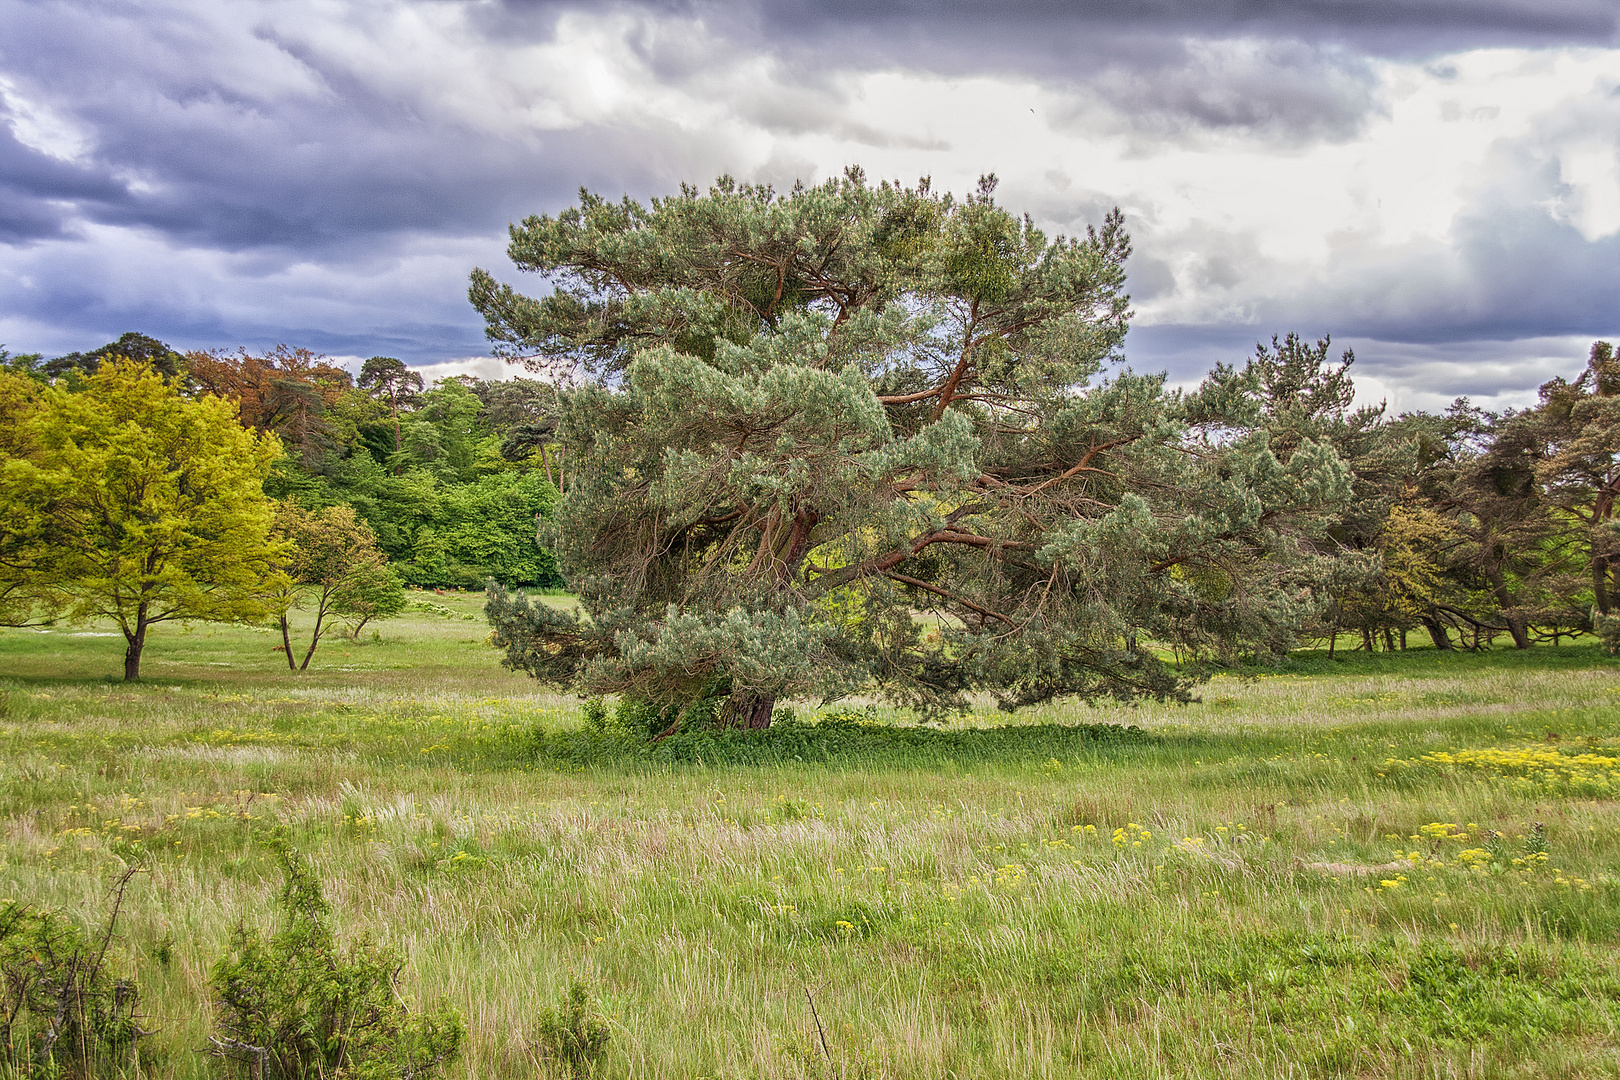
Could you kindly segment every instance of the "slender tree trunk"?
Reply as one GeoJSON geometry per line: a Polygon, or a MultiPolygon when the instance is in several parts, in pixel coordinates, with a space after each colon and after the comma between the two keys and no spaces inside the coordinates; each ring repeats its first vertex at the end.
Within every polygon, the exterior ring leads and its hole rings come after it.
{"type": "MultiPolygon", "coordinates": [[[[323,590],[318,606],[309,646],[298,669],[299,673],[305,671],[316,649],[322,634],[324,620],[327,613],[326,605],[328,596],[328,590],[323,590]]],[[[289,663],[291,658],[289,653],[289,663]]]]}
{"type": "Polygon", "coordinates": [[[1385,652],[1395,651],[1395,645],[1392,628],[1386,627],[1382,630],[1385,644],[1385,652]]]}
{"type": "Polygon", "coordinates": [[[1515,648],[1519,650],[1528,650],[1532,644],[1526,623],[1521,617],[1513,615],[1505,615],[1508,626],[1508,631],[1514,643],[1515,648]]]}
{"type": "Polygon", "coordinates": [[[285,612],[280,615],[279,622],[283,643],[283,653],[285,654],[290,672],[296,670],[290,643],[290,633],[289,622],[285,612]]]}
{"type": "MultiPolygon", "coordinates": [[[[1522,650],[1528,649],[1531,645],[1526,624],[1523,618],[1512,613],[1513,599],[1502,571],[1496,566],[1491,566],[1486,575],[1492,586],[1491,594],[1496,603],[1516,648],[1522,650]]],[[[1478,628],[1476,627],[1476,648],[1478,643],[1478,628]]],[[[1494,641],[1494,628],[1490,635],[1490,640],[1494,641]]]]}
{"type": "Polygon", "coordinates": [[[1375,652],[1375,647],[1370,629],[1365,626],[1361,628],[1362,644],[1362,649],[1370,653],[1375,652]]]}
{"type": "Polygon", "coordinates": [[[135,626],[133,634],[126,630],[126,640],[127,644],[124,665],[124,681],[136,681],[139,677],[139,671],[146,631],[148,626],[147,616],[148,606],[143,602],[138,606],[135,626]]]}
{"type": "Polygon", "coordinates": [[[1592,562],[1592,577],[1595,605],[1600,613],[1605,615],[1610,613],[1611,601],[1608,585],[1609,565],[1607,557],[1602,555],[1594,555],[1592,562]]]}
{"type": "Polygon", "coordinates": [[[1406,651],[1408,644],[1407,638],[1408,630],[1403,627],[1399,632],[1399,647],[1401,651],[1406,651]]]}
{"type": "Polygon", "coordinates": [[[1335,627],[1330,633],[1330,642],[1328,652],[1328,659],[1333,660],[1336,647],[1336,640],[1338,631],[1335,627]]]}

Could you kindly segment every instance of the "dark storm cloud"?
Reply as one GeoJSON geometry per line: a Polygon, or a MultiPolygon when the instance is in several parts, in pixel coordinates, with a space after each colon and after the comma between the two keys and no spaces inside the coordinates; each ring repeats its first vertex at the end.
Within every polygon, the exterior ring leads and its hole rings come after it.
{"type": "MultiPolygon", "coordinates": [[[[389,5],[313,8],[0,0],[0,77],[73,128],[80,149],[58,156],[19,140],[0,114],[0,245],[12,245],[12,283],[0,265],[0,315],[70,348],[89,348],[135,327],[185,345],[298,343],[335,353],[389,353],[418,361],[484,351],[480,325],[461,295],[473,259],[504,275],[498,248],[508,221],[568,203],[579,186],[645,196],[733,169],[740,153],[724,133],[668,117],[502,126],[440,106],[432,89],[412,91],[414,59],[362,48],[389,5]],[[421,272],[406,265],[414,251],[451,251],[467,265],[421,272]],[[137,252],[81,238],[109,226],[147,238],[137,252]],[[126,258],[141,270],[98,277],[93,262],[126,258]]],[[[948,122],[927,137],[858,111],[844,73],[866,71],[988,76],[1042,88],[1042,122],[1055,134],[1093,133],[1177,147],[1230,136],[1290,147],[1352,139],[1380,114],[1378,58],[1419,58],[1480,45],[1613,44],[1618,16],[1613,0],[1048,0],[966,0],[889,4],[837,0],[692,3],[503,3],[421,8],[460,13],[492,63],[502,50],[552,43],[563,16],[623,16],[616,47],[636,62],[651,91],[673,88],[775,138],[821,136],[838,146],[939,156],[953,145],[948,122]]],[[[1140,300],[1172,295],[1180,285],[1231,291],[1254,325],[1141,326],[1130,339],[1137,367],[1182,369],[1245,355],[1274,329],[1416,343],[1593,331],[1618,304],[1602,270],[1620,253],[1613,238],[1590,244],[1542,208],[1557,178],[1540,177],[1536,190],[1459,218],[1451,247],[1350,256],[1298,290],[1256,300],[1241,295],[1258,255],[1252,236],[1201,234],[1196,257],[1176,263],[1145,220],[1130,285],[1140,300]]],[[[1097,218],[1121,194],[1071,191],[1069,178],[1050,173],[1005,182],[1004,202],[1070,229],[1097,218]]],[[[782,185],[828,171],[801,145],[774,146],[749,177],[782,185]]],[[[1427,378],[1438,370],[1411,359],[1404,377],[1427,378]]],[[[533,103],[486,102],[492,114],[533,103]]]]}
{"type": "Polygon", "coordinates": [[[504,35],[547,33],[559,12],[586,7],[649,11],[676,17],[698,17],[781,43],[803,38],[867,36],[870,48],[903,51],[922,44],[951,42],[959,47],[987,46],[1021,37],[1025,45],[1071,48],[1099,36],[1250,34],[1352,41],[1365,48],[1399,54],[1486,45],[1608,42],[1620,28],[1620,17],[1610,0],[904,0],[898,2],[875,0],[649,0],[645,3],[589,4],[551,0],[506,0],[477,14],[487,32],[504,35]]]}
{"type": "MultiPolygon", "coordinates": [[[[80,100],[72,102],[72,116],[95,132],[94,166],[78,170],[31,152],[17,154],[0,144],[0,180],[43,202],[71,202],[88,221],[151,228],[182,242],[232,249],[265,244],[307,249],[402,229],[449,231],[497,228],[536,165],[532,155],[508,144],[422,123],[395,104],[368,96],[332,71],[317,72],[335,92],[307,102],[254,101],[227,85],[167,77],[158,72],[107,71],[99,49],[78,57],[80,100]],[[140,92],[122,94],[120,84],[133,75],[140,92]]],[[[59,94],[62,90],[48,72],[27,72],[59,94]]]]}
{"type": "MultiPolygon", "coordinates": [[[[261,244],[313,251],[396,232],[486,232],[529,210],[565,199],[580,182],[602,177],[610,187],[657,190],[685,157],[702,161],[663,133],[548,133],[521,142],[420,113],[417,103],[378,92],[342,62],[293,38],[260,26],[255,43],[207,39],[209,27],[119,4],[33,5],[13,3],[0,7],[12,32],[0,62],[54,99],[93,134],[93,160],[79,165],[57,162],[8,138],[0,146],[0,233],[10,242],[61,235],[73,213],[106,224],[152,228],[183,243],[237,249],[261,244]],[[235,58],[196,63],[221,48],[255,65],[271,50],[310,85],[306,91],[255,90],[254,81],[218,76],[235,58]]],[[[657,77],[676,83],[702,78],[721,61],[729,38],[785,56],[787,80],[739,100],[739,113],[775,133],[817,131],[860,145],[943,150],[945,141],[913,138],[852,120],[819,78],[831,67],[891,65],[1036,75],[1084,83],[1134,129],[1168,138],[1187,128],[1274,130],[1291,138],[1347,137],[1373,108],[1372,80],[1361,55],[1320,45],[1327,37],[1377,36],[1401,27],[1404,43],[1518,39],[1603,40],[1614,34],[1613,5],[1575,0],[1533,3],[1224,0],[1219,3],[1120,2],[776,3],[753,4],[651,3],[618,9],[701,20],[703,34],[645,25],[628,38],[657,77]],[[1202,50],[1185,35],[1211,32],[1260,34],[1252,48],[1202,50]]],[[[492,40],[548,40],[564,4],[512,3],[469,9],[492,40]]],[[[1081,119],[1070,112],[1050,118],[1059,129],[1081,119]]]]}
{"type": "MultiPolygon", "coordinates": [[[[1292,138],[1349,137],[1373,107],[1368,56],[1409,58],[1480,46],[1614,43],[1620,36],[1620,14],[1612,0],[920,0],[886,4],[851,0],[756,0],[745,2],[689,0],[605,6],[699,20],[712,37],[647,33],[638,41],[652,69],[675,82],[694,76],[715,59],[717,37],[777,55],[805,87],[817,83],[829,69],[899,68],[953,75],[1006,75],[1087,88],[1120,111],[1124,122],[1172,133],[1192,127],[1258,129],[1292,138]],[[1199,48],[1199,42],[1242,40],[1247,47],[1231,50],[1199,48]]],[[[539,0],[508,0],[480,17],[487,32],[502,38],[551,27],[560,12],[604,7],[539,0]]]]}
{"type": "MultiPolygon", "coordinates": [[[[1399,54],[1491,44],[1540,44],[1575,41],[1600,42],[1612,39],[1620,19],[1609,0],[919,0],[896,3],[868,3],[861,0],[765,0],[752,6],[763,25],[807,32],[860,26],[901,30],[912,40],[946,39],[966,32],[988,41],[1003,37],[1056,34],[1061,42],[1071,45],[1099,32],[1154,32],[1198,35],[1248,33],[1270,36],[1296,36],[1319,40],[1343,39],[1374,50],[1399,54]]],[[[694,4],[695,9],[720,13],[736,6],[694,4]]]]}

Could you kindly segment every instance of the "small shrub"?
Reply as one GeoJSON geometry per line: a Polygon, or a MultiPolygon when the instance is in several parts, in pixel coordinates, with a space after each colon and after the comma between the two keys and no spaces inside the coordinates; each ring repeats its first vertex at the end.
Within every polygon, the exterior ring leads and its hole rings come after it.
{"type": "Polygon", "coordinates": [[[242,1068],[252,1080],[299,1080],[342,1077],[411,1080],[430,1076],[458,1053],[465,1033],[460,1015],[447,1008],[431,1013],[411,1012],[396,991],[399,957],[363,936],[341,953],[329,924],[330,911],[316,876],[282,829],[275,830],[265,842],[280,862],[285,879],[278,901],[282,925],[266,942],[257,930],[240,924],[232,935],[231,952],[216,965],[209,984],[219,1013],[210,1053],[242,1068]]]}
{"type": "Polygon", "coordinates": [[[1603,646],[1610,655],[1620,655],[1620,615],[1611,615],[1599,613],[1594,611],[1592,619],[1593,630],[1600,640],[1603,646]]]}
{"type": "Polygon", "coordinates": [[[115,900],[103,932],[93,939],[78,923],[63,915],[8,901],[0,902],[0,1054],[6,1077],[84,1077],[119,1075],[138,1057],[138,1040],[149,1033],[139,1028],[136,1006],[139,992],[133,980],[113,976],[108,967],[109,947],[125,888],[136,869],[126,870],[115,886],[115,900]]]}
{"type": "Polygon", "coordinates": [[[537,1027],[539,1049],[542,1057],[556,1065],[570,1080],[580,1080],[593,1076],[606,1056],[610,1033],[607,1025],[600,1015],[587,988],[577,980],[571,981],[559,1008],[542,1010],[537,1027]]]}

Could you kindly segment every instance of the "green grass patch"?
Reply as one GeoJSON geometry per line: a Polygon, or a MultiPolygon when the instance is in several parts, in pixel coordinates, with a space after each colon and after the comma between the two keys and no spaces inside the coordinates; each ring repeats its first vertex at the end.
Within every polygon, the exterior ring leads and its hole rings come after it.
{"type": "Polygon", "coordinates": [[[118,965],[141,983],[151,1076],[207,1076],[208,974],[242,919],[262,926],[281,880],[258,837],[278,823],[311,858],[339,925],[405,957],[399,991],[413,1001],[450,1003],[468,1019],[467,1049],[450,1076],[528,1077],[562,1060],[542,1044],[540,1014],[583,986],[609,1035],[598,1075],[650,1077],[1511,1077],[1620,1076],[1620,767],[1620,668],[1589,644],[1484,653],[1305,654],[1272,671],[1220,675],[1191,707],[1050,705],[1008,718],[985,704],[950,724],[925,726],[877,703],[805,704],[766,732],[681,733],[652,746],[585,719],[583,708],[499,667],[472,595],[434,594],[360,642],[334,638],[302,677],[288,673],[274,636],[250,628],[159,629],[140,685],[116,682],[123,644],[100,627],[0,634],[0,897],[96,925],[117,868],[137,856],[151,868],[131,884],[120,922],[118,965]],[[811,991],[833,1060],[829,1065],[806,1000],[811,991]]]}

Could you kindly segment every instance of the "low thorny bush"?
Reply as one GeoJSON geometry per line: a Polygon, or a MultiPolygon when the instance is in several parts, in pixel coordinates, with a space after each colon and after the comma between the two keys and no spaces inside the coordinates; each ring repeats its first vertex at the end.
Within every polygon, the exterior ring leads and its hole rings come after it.
{"type": "Polygon", "coordinates": [[[608,1026],[599,1013],[586,986],[577,980],[571,980],[559,1008],[543,1008],[537,1024],[537,1049],[542,1060],[552,1065],[571,1080],[584,1080],[595,1075],[606,1056],[610,1033],[608,1026]]]}
{"type": "Polygon", "coordinates": [[[7,900],[0,902],[0,1057],[6,1077],[86,1077],[121,1074],[125,1068],[145,1058],[139,1040],[150,1033],[139,1027],[137,986],[132,979],[114,974],[110,944],[125,889],[138,867],[128,868],[115,883],[113,904],[104,927],[95,936],[68,916],[7,900]]]}
{"type": "MultiPolygon", "coordinates": [[[[453,1010],[412,1011],[397,991],[400,957],[364,936],[340,949],[320,882],[284,828],[276,828],[263,841],[279,862],[284,881],[277,901],[281,924],[268,938],[244,923],[234,929],[228,954],[215,965],[209,983],[216,1015],[208,1051],[231,1071],[262,1080],[427,1080],[458,1054],[466,1034],[461,1016],[453,1010]]],[[[151,1068],[134,979],[113,972],[121,955],[111,944],[128,881],[143,868],[130,866],[113,885],[114,900],[104,926],[94,934],[66,915],[9,900],[0,901],[0,1077],[86,1079],[151,1068]]],[[[603,1054],[607,1035],[582,989],[576,987],[560,1011],[542,1014],[541,1038],[577,1077],[589,1075],[603,1054]]],[[[155,953],[165,965],[173,944],[166,936],[155,953]]]]}
{"type": "Polygon", "coordinates": [[[400,957],[363,936],[341,951],[330,925],[330,909],[317,878],[284,829],[276,829],[264,841],[280,863],[285,880],[278,901],[282,924],[266,941],[256,929],[240,924],[233,933],[230,953],[215,966],[210,982],[217,1010],[216,1033],[210,1037],[211,1053],[241,1068],[251,1080],[295,1080],[345,1078],[357,1080],[423,1080],[458,1053],[466,1032],[460,1015],[447,1007],[429,1013],[410,1010],[396,991],[400,957]]]}

